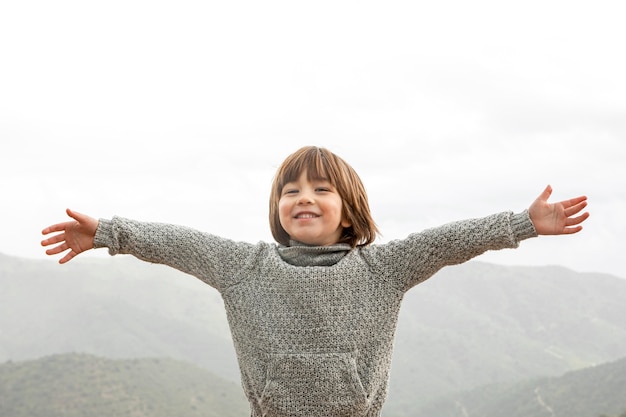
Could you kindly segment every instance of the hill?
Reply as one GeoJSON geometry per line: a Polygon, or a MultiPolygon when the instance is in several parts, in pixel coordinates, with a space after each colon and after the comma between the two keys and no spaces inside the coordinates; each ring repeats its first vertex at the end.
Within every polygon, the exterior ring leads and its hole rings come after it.
{"type": "Polygon", "coordinates": [[[31,359],[58,353],[81,352],[113,358],[167,357],[198,364],[225,378],[238,381],[239,375],[222,301],[218,293],[198,280],[167,267],[143,263],[131,257],[120,256],[115,258],[93,259],[78,259],[62,267],[52,260],[31,260],[0,255],[0,361],[31,359]]]}
{"type": "Polygon", "coordinates": [[[557,378],[541,378],[514,384],[494,385],[455,395],[414,412],[414,417],[464,417],[468,416],[499,417],[505,415],[509,417],[535,417],[556,416],[579,417],[597,417],[603,415],[611,415],[626,414],[626,358],[617,361],[569,373],[557,378]]]}
{"type": "Polygon", "coordinates": [[[178,417],[240,417],[249,413],[247,402],[236,384],[222,379],[198,367],[185,363],[168,359],[110,360],[89,355],[64,354],[31,361],[0,364],[0,415],[15,417],[85,417],[89,416],[178,417]]]}
{"type": "MultiPolygon", "coordinates": [[[[506,267],[474,261],[445,269],[407,294],[400,315],[395,347],[389,399],[385,410],[398,416],[414,417],[410,411],[453,393],[496,383],[503,384],[544,376],[557,376],[569,371],[616,360],[626,355],[626,280],[605,274],[581,273],[558,267],[506,267]]],[[[77,259],[62,267],[52,260],[32,260],[0,256],[0,361],[32,359],[54,354],[80,352],[111,358],[167,357],[193,363],[238,384],[239,373],[221,299],[216,291],[192,277],[162,266],[143,263],[129,257],[77,259]]]]}
{"type": "MultiPolygon", "coordinates": [[[[238,386],[203,369],[183,362],[166,359],[142,359],[114,360],[83,354],[63,354],[17,363],[9,362],[0,365],[0,415],[16,417],[53,417],[124,416],[147,417],[244,416],[249,412],[247,403],[238,386]]],[[[426,407],[410,410],[413,417],[465,417],[469,416],[492,417],[543,417],[547,416],[596,417],[626,413],[626,358],[618,361],[567,373],[559,377],[534,379],[513,384],[498,384],[451,395],[426,407]]],[[[397,412],[385,410],[383,416],[398,417],[397,412]]]]}
{"type": "MultiPolygon", "coordinates": [[[[626,355],[626,280],[604,274],[580,273],[556,266],[538,267],[507,267],[478,262],[469,263],[444,269],[431,279],[412,290],[405,298],[398,327],[392,375],[389,407],[403,410],[435,400],[443,393],[461,391],[495,383],[509,383],[536,377],[561,375],[566,372],[620,359],[626,355]]],[[[405,417],[414,417],[410,412],[405,417]]]]}

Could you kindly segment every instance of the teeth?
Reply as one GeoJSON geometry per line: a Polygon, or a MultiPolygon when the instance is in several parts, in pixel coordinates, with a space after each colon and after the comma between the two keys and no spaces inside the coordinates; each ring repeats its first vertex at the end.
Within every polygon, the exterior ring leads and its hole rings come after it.
{"type": "Polygon", "coordinates": [[[305,214],[300,214],[296,216],[296,218],[303,219],[308,219],[318,217],[314,214],[308,213],[303,213],[305,214]]]}

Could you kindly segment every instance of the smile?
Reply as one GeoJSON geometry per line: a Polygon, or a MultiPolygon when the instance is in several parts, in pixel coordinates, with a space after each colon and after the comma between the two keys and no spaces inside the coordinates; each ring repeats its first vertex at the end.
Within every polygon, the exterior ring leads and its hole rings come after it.
{"type": "Polygon", "coordinates": [[[319,217],[319,216],[313,213],[300,213],[295,216],[296,219],[311,219],[319,217]]]}

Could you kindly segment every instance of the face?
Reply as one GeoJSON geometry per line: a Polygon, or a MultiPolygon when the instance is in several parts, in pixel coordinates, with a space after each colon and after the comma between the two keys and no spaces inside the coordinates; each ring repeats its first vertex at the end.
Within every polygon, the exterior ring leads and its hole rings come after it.
{"type": "Polygon", "coordinates": [[[342,200],[336,189],[326,180],[315,180],[311,183],[307,178],[306,172],[303,172],[298,179],[287,184],[283,187],[278,206],[280,223],[291,239],[310,245],[324,246],[337,243],[341,237],[343,229],[352,225],[342,215],[342,200]]]}

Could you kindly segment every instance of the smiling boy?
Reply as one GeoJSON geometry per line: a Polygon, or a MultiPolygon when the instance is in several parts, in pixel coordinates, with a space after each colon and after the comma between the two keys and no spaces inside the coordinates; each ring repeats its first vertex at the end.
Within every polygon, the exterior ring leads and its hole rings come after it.
{"type": "Polygon", "coordinates": [[[455,222],[409,235],[405,238],[384,244],[372,244],[378,230],[372,219],[364,187],[354,170],[338,156],[323,148],[305,147],[286,158],[275,176],[270,197],[270,228],[277,243],[251,243],[238,242],[178,225],[141,222],[120,217],[99,220],[68,210],[71,221],[53,225],[43,230],[44,234],[61,232],[42,241],[43,246],[56,245],[46,252],[51,255],[67,251],[59,262],[65,263],[83,251],[96,247],[107,247],[110,254],[127,253],[149,262],[166,264],[194,276],[217,289],[222,295],[240,367],[242,385],[250,403],[251,417],[378,417],[386,398],[398,312],[405,293],[447,265],[462,263],[488,250],[517,247],[522,240],[542,234],[570,234],[578,232],[589,213],[579,214],[587,204],[585,196],[548,204],[551,188],[547,187],[526,211],[496,213],[486,217],[455,222]]]}

